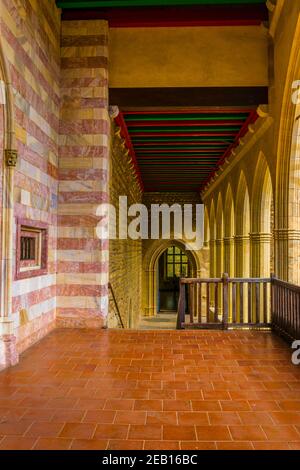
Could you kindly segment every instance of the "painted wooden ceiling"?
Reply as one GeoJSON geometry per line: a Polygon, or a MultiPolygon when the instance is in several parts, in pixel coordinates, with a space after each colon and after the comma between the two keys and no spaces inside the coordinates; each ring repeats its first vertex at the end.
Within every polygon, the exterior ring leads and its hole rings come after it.
{"type": "Polygon", "coordinates": [[[166,111],[133,111],[120,113],[116,120],[117,124],[121,127],[121,134],[125,139],[133,161],[142,187],[146,192],[157,191],[200,191],[230,153],[233,148],[238,145],[240,139],[248,130],[248,126],[257,119],[257,113],[252,109],[240,108],[230,109],[226,108],[216,109],[210,109],[166,111]]]}

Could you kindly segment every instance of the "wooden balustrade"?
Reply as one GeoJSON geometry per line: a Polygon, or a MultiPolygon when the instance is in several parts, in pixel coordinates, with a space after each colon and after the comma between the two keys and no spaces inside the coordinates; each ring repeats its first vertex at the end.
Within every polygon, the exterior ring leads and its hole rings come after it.
{"type": "Polygon", "coordinates": [[[241,327],[264,328],[271,327],[271,278],[230,278],[225,273],[222,278],[198,279],[184,278],[180,280],[180,292],[178,306],[177,328],[179,329],[188,327],[214,329],[243,328],[241,327]]]}
{"type": "Polygon", "coordinates": [[[280,280],[272,276],[272,328],[289,341],[298,340],[300,339],[300,287],[280,280]]]}

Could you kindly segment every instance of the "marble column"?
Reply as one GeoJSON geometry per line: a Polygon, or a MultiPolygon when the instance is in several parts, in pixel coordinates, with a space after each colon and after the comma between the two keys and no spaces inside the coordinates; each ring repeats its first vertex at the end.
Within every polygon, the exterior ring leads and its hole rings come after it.
{"type": "Polygon", "coordinates": [[[5,149],[5,162],[3,179],[2,218],[2,245],[1,276],[1,300],[0,323],[0,369],[14,365],[18,362],[18,355],[16,343],[16,337],[14,333],[14,323],[12,317],[12,288],[13,242],[13,206],[14,202],[13,193],[13,184],[14,172],[17,162],[17,151],[12,149],[5,149]]]}

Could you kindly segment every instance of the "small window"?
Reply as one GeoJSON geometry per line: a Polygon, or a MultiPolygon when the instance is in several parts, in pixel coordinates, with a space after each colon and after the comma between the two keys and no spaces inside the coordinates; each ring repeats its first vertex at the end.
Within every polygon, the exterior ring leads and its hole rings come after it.
{"type": "Polygon", "coordinates": [[[174,276],[179,277],[183,277],[188,276],[188,259],[186,254],[177,247],[171,247],[167,249],[166,258],[166,268],[167,278],[173,278],[174,276]]]}
{"type": "Polygon", "coordinates": [[[17,224],[17,242],[16,278],[19,279],[45,274],[47,271],[47,227],[43,224],[28,220],[23,220],[17,224]]]}
{"type": "Polygon", "coordinates": [[[36,248],[37,246],[35,237],[27,236],[21,236],[21,255],[20,260],[23,261],[32,261],[36,259],[36,248]]]}

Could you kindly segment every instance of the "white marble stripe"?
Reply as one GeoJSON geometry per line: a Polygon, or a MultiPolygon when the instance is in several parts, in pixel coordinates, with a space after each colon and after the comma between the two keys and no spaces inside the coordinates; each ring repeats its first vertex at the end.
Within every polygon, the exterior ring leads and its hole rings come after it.
{"type": "Polygon", "coordinates": [[[13,282],[13,298],[20,295],[24,295],[31,292],[40,290],[41,289],[55,285],[56,281],[56,274],[50,274],[52,275],[47,275],[25,279],[19,280],[13,282]]]}

